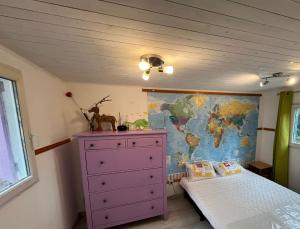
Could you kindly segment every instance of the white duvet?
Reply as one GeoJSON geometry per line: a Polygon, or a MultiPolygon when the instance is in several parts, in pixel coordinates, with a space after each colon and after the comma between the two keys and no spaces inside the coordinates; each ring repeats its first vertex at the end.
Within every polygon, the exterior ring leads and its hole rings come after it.
{"type": "Polygon", "coordinates": [[[243,170],[241,174],[198,181],[189,182],[187,178],[183,178],[180,183],[183,188],[187,191],[192,199],[215,229],[244,229],[287,228],[300,229],[300,195],[273,182],[255,174],[247,170],[243,170]]]}

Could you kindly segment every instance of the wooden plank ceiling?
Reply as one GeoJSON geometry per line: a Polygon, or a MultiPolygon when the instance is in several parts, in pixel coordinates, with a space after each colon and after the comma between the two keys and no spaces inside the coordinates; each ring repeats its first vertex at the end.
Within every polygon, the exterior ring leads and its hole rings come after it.
{"type": "MultiPolygon", "coordinates": [[[[156,87],[195,89],[208,90],[253,91],[259,90],[259,77],[280,71],[293,74],[297,77],[300,72],[300,0],[173,0],[15,0],[0,0],[0,43],[63,79],[70,81],[115,84],[123,84],[156,87]],[[143,81],[137,64],[140,56],[148,53],[153,53],[162,55],[166,63],[174,66],[176,72],[172,76],[154,73],[149,81],[143,81]]],[[[275,80],[270,83],[267,88],[283,86],[287,84],[285,80],[275,80]]]]}

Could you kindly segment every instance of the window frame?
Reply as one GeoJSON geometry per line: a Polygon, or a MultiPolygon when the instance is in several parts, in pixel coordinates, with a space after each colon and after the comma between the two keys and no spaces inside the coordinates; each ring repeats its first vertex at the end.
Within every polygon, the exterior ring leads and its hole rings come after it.
{"type": "Polygon", "coordinates": [[[22,122],[21,123],[22,129],[23,127],[24,142],[26,149],[28,165],[30,170],[30,175],[18,183],[14,185],[6,190],[0,193],[0,208],[4,204],[18,195],[30,187],[38,181],[38,177],[36,164],[35,155],[31,142],[31,134],[29,124],[28,113],[27,113],[25,97],[23,83],[23,78],[21,72],[17,69],[7,65],[0,63],[0,74],[1,78],[4,78],[10,80],[15,81],[16,85],[17,97],[19,105],[19,110],[22,122]]]}
{"type": "Polygon", "coordinates": [[[295,113],[297,109],[300,109],[300,104],[297,103],[297,104],[292,105],[291,119],[290,132],[290,146],[292,147],[296,147],[300,148],[300,142],[298,143],[294,143],[293,140],[294,125],[295,117],[295,113]]]}

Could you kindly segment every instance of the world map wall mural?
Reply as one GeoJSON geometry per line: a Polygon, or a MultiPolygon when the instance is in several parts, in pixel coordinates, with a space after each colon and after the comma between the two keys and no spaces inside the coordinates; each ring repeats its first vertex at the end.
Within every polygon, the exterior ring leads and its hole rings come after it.
{"type": "Polygon", "coordinates": [[[164,93],[150,92],[148,95],[148,107],[149,123],[151,128],[166,128],[168,132],[167,149],[168,174],[185,172],[185,162],[192,160],[202,160],[221,161],[234,159],[244,164],[255,159],[256,140],[258,121],[259,97],[255,96],[204,95],[200,94],[164,93]]]}

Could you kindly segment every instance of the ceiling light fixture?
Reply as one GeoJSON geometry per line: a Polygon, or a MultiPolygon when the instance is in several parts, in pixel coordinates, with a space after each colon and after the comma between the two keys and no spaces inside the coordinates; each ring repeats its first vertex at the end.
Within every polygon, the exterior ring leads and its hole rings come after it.
{"type": "Polygon", "coordinates": [[[142,78],[147,81],[148,79],[149,81],[150,75],[150,71],[148,70],[149,71],[144,71],[142,75],[142,78]]]}
{"type": "Polygon", "coordinates": [[[260,87],[263,87],[269,83],[269,82],[266,78],[265,80],[260,82],[260,87]]]}
{"type": "Polygon", "coordinates": [[[297,78],[295,77],[288,77],[286,81],[287,83],[287,85],[291,86],[297,83],[297,78]]]}
{"type": "Polygon", "coordinates": [[[163,72],[167,74],[173,74],[174,71],[173,66],[167,66],[163,68],[163,72]]]}
{"type": "Polygon", "coordinates": [[[139,63],[139,68],[141,71],[145,71],[149,69],[150,67],[150,66],[149,62],[145,61],[146,60],[141,60],[139,63]]]}
{"type": "Polygon", "coordinates": [[[278,73],[274,73],[270,76],[264,77],[262,77],[262,81],[260,83],[260,87],[264,87],[266,85],[270,83],[269,79],[280,78],[287,78],[287,81],[289,81],[291,75],[289,74],[285,74],[282,72],[276,72],[278,73]]]}
{"type": "Polygon", "coordinates": [[[145,54],[140,57],[139,67],[142,72],[143,70],[143,73],[142,78],[145,80],[149,80],[150,76],[150,72],[152,68],[157,68],[159,73],[172,74],[174,73],[174,69],[173,66],[164,66],[164,61],[163,61],[161,56],[154,54],[145,54]]]}

